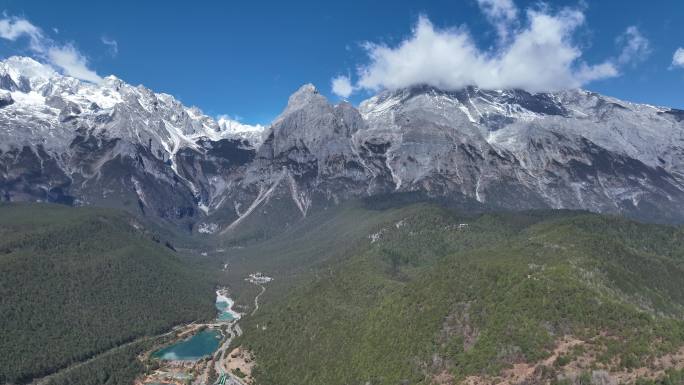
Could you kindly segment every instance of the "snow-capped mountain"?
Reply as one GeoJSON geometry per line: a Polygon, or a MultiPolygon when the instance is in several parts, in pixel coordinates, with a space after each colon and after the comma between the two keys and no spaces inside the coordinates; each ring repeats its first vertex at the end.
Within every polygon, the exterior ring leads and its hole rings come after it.
{"type": "Polygon", "coordinates": [[[388,138],[388,166],[398,189],[415,189],[418,184],[446,195],[456,190],[483,203],[503,204],[507,207],[542,205],[555,208],[581,208],[604,212],[638,212],[647,216],[652,204],[673,208],[680,217],[684,169],[684,128],[682,111],[630,103],[581,90],[572,90],[549,94],[532,95],[523,91],[490,91],[468,88],[455,92],[445,92],[427,87],[416,87],[411,89],[384,93],[362,103],[360,111],[370,126],[363,136],[388,138]]]}
{"type": "Polygon", "coordinates": [[[0,189],[5,200],[48,200],[80,204],[121,204],[139,206],[141,210],[153,209],[155,215],[167,218],[193,217],[197,210],[206,210],[206,202],[210,194],[207,181],[196,175],[184,175],[188,159],[195,155],[228,169],[221,151],[253,153],[260,142],[245,140],[244,131],[251,130],[250,139],[257,138],[260,127],[249,127],[224,119],[219,123],[194,107],[187,107],[168,94],[156,93],[142,86],[132,86],[113,76],[107,77],[98,85],[58,74],[48,66],[26,57],[12,57],[0,62],[0,138],[0,189]]]}
{"type": "MultiPolygon", "coordinates": [[[[103,133],[115,138],[128,139],[137,139],[146,144],[152,141],[154,151],[162,151],[171,158],[181,148],[187,146],[193,147],[199,138],[207,138],[212,140],[233,139],[244,137],[256,137],[265,129],[261,126],[250,126],[222,117],[218,122],[202,113],[197,107],[185,107],[171,95],[153,92],[142,86],[132,86],[113,76],[107,76],[101,84],[95,84],[60,75],[48,66],[26,57],[11,57],[0,63],[0,83],[7,107],[1,111],[3,120],[12,121],[29,115],[35,118],[28,121],[16,121],[26,128],[20,131],[7,129],[3,134],[12,135],[15,141],[25,140],[35,144],[37,140],[47,148],[58,148],[70,143],[49,138],[46,134],[56,126],[72,119],[77,119],[103,133]],[[117,121],[111,117],[117,114],[129,113],[127,124],[101,124],[104,120],[117,121]]],[[[69,130],[61,130],[66,134],[69,130]]]]}
{"type": "Polygon", "coordinates": [[[358,110],[346,102],[333,106],[310,85],[306,85],[292,95],[286,109],[273,123],[253,162],[246,167],[245,177],[239,188],[229,192],[249,196],[246,207],[240,199],[227,199],[236,202],[234,227],[268,201],[291,202],[291,215],[307,215],[308,209],[353,197],[398,192],[421,192],[429,195],[478,205],[513,209],[546,207],[580,209],[623,214],[660,222],[681,222],[684,218],[684,111],[629,103],[581,90],[572,90],[549,94],[532,94],[518,90],[489,91],[471,88],[450,92],[422,86],[382,93],[363,102],[358,110]]]}
{"type": "Polygon", "coordinates": [[[217,123],[221,131],[222,136],[237,138],[241,138],[256,146],[260,145],[262,141],[267,128],[260,124],[252,125],[244,124],[237,120],[224,116],[218,118],[217,123]]]}
{"type": "Polygon", "coordinates": [[[135,87],[109,76],[100,84],[90,84],[59,75],[48,67],[27,58],[9,58],[0,64],[0,188],[4,200],[50,200],[78,204],[102,204],[122,206],[132,211],[181,223],[193,230],[229,231],[248,221],[277,216],[291,220],[348,198],[400,192],[413,192],[474,205],[507,208],[573,208],[624,214],[661,222],[684,222],[684,111],[630,103],[581,90],[534,94],[518,90],[483,90],[471,87],[449,92],[425,86],[383,92],[354,107],[347,102],[333,105],[310,84],[302,87],[290,97],[286,110],[268,127],[248,126],[226,119],[214,120],[164,94],[157,94],[141,86],[135,87]]]}

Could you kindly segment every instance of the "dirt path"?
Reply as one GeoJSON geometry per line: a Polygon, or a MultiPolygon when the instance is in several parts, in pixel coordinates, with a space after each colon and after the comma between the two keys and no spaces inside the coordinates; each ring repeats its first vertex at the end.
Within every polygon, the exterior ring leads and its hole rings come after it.
{"type": "Polygon", "coordinates": [[[262,290],[261,291],[255,298],[254,301],[254,305],[255,305],[253,310],[250,314],[250,316],[255,314],[258,309],[259,306],[258,301],[259,297],[266,291],[266,287],[263,285],[259,284],[258,286],[260,286],[262,290]]]}

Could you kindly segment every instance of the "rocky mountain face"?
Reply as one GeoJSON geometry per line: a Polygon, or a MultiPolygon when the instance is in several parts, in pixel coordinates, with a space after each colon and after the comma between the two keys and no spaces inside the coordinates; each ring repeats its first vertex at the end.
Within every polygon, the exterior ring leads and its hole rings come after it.
{"type": "Polygon", "coordinates": [[[383,93],[361,104],[360,111],[370,127],[362,135],[372,138],[387,138],[387,166],[398,190],[424,189],[434,194],[444,195],[460,193],[482,203],[510,208],[541,207],[586,209],[599,212],[625,213],[653,220],[681,220],[684,135],[681,111],[629,103],[581,90],[532,95],[523,91],[489,91],[470,88],[454,92],[445,92],[426,87],[383,93]]]}
{"type": "Polygon", "coordinates": [[[4,200],[42,200],[78,205],[112,205],[177,224],[200,233],[227,232],[257,217],[298,219],[311,211],[354,197],[400,192],[420,192],[430,196],[500,208],[574,208],[627,215],[660,222],[684,222],[684,111],[630,103],[581,90],[534,94],[519,90],[483,90],[471,87],[449,92],[423,86],[381,93],[361,103],[358,109],[345,102],[333,105],[311,85],[305,85],[292,95],[285,110],[268,128],[247,126],[223,119],[218,122],[194,108],[187,108],[170,96],[127,84],[112,76],[98,85],[67,78],[30,59],[13,57],[0,63],[0,196],[4,200]]]}

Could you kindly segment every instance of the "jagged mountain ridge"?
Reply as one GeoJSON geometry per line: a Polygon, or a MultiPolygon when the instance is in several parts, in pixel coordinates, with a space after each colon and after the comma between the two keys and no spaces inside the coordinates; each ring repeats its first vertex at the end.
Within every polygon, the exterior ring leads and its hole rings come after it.
{"type": "Polygon", "coordinates": [[[546,207],[586,209],[599,212],[622,213],[654,221],[682,221],[682,165],[684,142],[681,111],[629,103],[581,90],[532,95],[520,90],[487,91],[471,87],[459,91],[447,92],[424,86],[382,93],[362,103],[358,110],[344,101],[334,107],[310,85],[305,85],[292,96],[283,114],[275,120],[253,163],[248,166],[244,186],[259,186],[254,203],[262,204],[269,197],[291,197],[303,216],[313,202],[337,201],[354,196],[394,192],[421,191],[433,196],[472,200],[484,205],[513,209],[546,207]]]}
{"type": "Polygon", "coordinates": [[[271,215],[267,207],[277,205],[288,219],[307,215],[311,208],[321,207],[354,197],[396,192],[419,191],[432,196],[509,209],[545,207],[586,209],[599,212],[619,213],[661,222],[682,222],[684,218],[684,111],[630,103],[581,90],[534,94],[519,90],[483,90],[473,87],[446,92],[427,86],[381,92],[356,108],[347,102],[333,105],[311,85],[305,85],[291,96],[283,113],[261,134],[258,128],[243,134],[164,94],[156,94],[141,86],[133,87],[111,76],[98,86],[65,77],[28,58],[9,58],[0,65],[0,133],[0,191],[4,200],[51,200],[77,204],[120,204],[149,216],[164,218],[200,232],[230,231],[250,217],[271,215]]]}
{"type": "Polygon", "coordinates": [[[155,93],[142,86],[132,86],[113,76],[106,77],[101,84],[88,83],[59,74],[50,68],[29,58],[13,57],[0,63],[0,98],[4,101],[0,114],[0,134],[3,139],[0,143],[0,190],[5,200],[41,200],[84,205],[118,205],[123,201],[135,202],[140,211],[154,211],[150,215],[175,220],[190,217],[187,224],[193,224],[198,211],[206,210],[211,191],[205,180],[186,175],[188,154],[201,154],[202,158],[222,168],[234,167],[232,161],[246,162],[259,144],[259,127],[252,127],[225,119],[217,121],[205,115],[197,108],[184,106],[170,95],[155,93]],[[228,153],[234,157],[227,165],[225,157],[228,153]]]}
{"type": "Polygon", "coordinates": [[[489,91],[470,88],[454,92],[444,92],[428,87],[417,87],[413,89],[381,94],[361,104],[360,110],[371,126],[368,132],[400,133],[390,150],[394,180],[410,189],[422,181],[439,190],[441,180],[448,188],[442,194],[456,190],[481,202],[497,201],[498,187],[502,182],[513,185],[519,192],[503,199],[504,206],[532,204],[541,204],[554,208],[581,208],[602,212],[640,212],[640,205],[660,204],[676,209],[676,202],[681,202],[683,134],[680,111],[624,102],[582,90],[575,90],[533,95],[523,91],[489,91]],[[420,151],[430,139],[435,144],[430,151],[420,151]],[[446,161],[450,175],[444,179],[442,166],[446,161]],[[429,139],[425,139],[426,132],[433,132],[429,139]],[[440,134],[446,136],[447,140],[438,140],[440,134]],[[420,154],[428,154],[421,161],[420,154]],[[528,197],[521,202],[520,195],[528,197]]]}

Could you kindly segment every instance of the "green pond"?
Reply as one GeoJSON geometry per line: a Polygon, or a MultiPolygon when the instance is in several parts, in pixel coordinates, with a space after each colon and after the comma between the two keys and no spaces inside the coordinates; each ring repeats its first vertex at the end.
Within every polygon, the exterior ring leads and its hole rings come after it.
{"type": "Polygon", "coordinates": [[[195,361],[201,358],[211,355],[219,346],[221,339],[221,333],[217,330],[208,329],[196,334],[190,338],[176,343],[160,350],[154,353],[153,357],[165,360],[195,361]]]}

